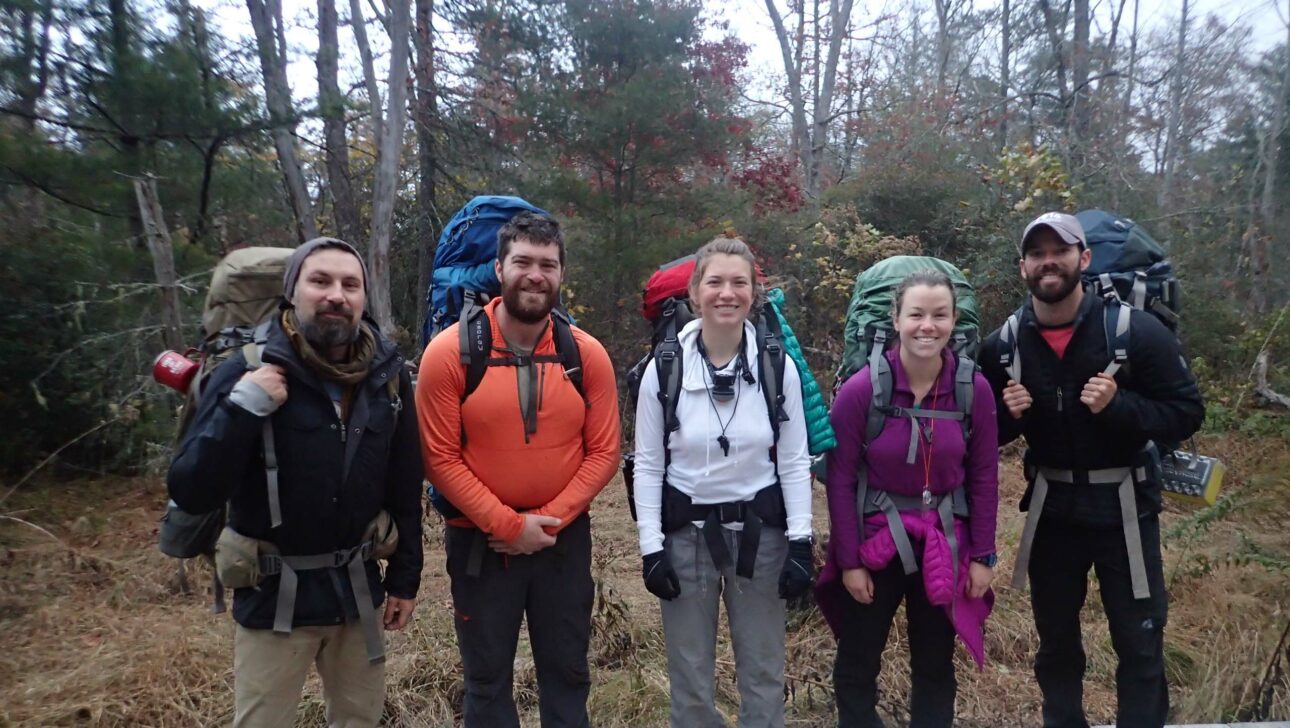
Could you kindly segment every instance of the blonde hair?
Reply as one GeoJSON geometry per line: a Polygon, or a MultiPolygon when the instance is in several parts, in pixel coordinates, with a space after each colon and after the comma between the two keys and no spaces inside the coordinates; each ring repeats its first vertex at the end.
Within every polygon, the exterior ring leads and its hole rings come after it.
{"type": "Polygon", "coordinates": [[[754,315],[765,302],[765,290],[757,275],[756,259],[749,245],[740,238],[723,235],[717,237],[700,247],[695,254],[695,266],[689,284],[692,298],[702,279],[709,261],[714,255],[729,255],[743,259],[748,263],[753,295],[753,299],[750,316],[754,315]]]}

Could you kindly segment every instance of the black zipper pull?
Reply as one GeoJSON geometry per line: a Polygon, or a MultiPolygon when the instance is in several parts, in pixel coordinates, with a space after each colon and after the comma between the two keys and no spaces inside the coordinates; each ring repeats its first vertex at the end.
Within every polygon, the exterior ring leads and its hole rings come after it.
{"type": "Polygon", "coordinates": [[[1057,396],[1057,409],[1059,412],[1063,411],[1063,389],[1059,386],[1056,392],[1057,396]]]}

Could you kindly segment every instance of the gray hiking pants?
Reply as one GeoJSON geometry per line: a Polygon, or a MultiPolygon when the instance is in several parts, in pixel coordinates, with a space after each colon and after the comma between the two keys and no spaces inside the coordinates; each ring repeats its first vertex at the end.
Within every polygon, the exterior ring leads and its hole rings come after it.
{"type": "MultiPolygon", "coordinates": [[[[673,728],[725,728],[727,724],[715,705],[715,656],[720,600],[725,602],[735,657],[737,686],[740,697],[739,728],[777,728],[784,725],[785,601],[778,596],[778,579],[788,550],[784,531],[763,525],[752,580],[734,576],[734,566],[718,572],[699,529],[691,524],[666,536],[664,545],[680,582],[680,595],[672,601],[661,601],[671,696],[670,720],[673,728]]],[[[738,553],[740,532],[722,529],[731,555],[738,553]]]]}

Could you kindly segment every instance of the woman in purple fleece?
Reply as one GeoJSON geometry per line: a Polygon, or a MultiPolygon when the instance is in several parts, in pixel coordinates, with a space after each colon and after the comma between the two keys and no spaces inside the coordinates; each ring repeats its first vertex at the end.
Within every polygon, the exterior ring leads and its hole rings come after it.
{"type": "Polygon", "coordinates": [[[883,725],[876,708],[881,656],[898,605],[905,599],[912,676],[911,727],[952,726],[956,684],[952,659],[956,633],[980,666],[983,662],[983,625],[993,602],[998,462],[995,399],[983,375],[975,373],[967,441],[962,421],[956,421],[955,376],[960,360],[946,347],[958,314],[953,286],[946,275],[930,270],[912,273],[897,288],[894,321],[899,343],[884,354],[892,369],[893,393],[883,429],[866,447],[866,424],[874,394],[868,367],[849,379],[838,393],[830,414],[839,444],[828,456],[827,491],[832,528],[828,556],[816,590],[818,604],[839,641],[834,676],[840,727],[883,725]],[[945,415],[926,415],[919,412],[940,411],[945,415]]]}

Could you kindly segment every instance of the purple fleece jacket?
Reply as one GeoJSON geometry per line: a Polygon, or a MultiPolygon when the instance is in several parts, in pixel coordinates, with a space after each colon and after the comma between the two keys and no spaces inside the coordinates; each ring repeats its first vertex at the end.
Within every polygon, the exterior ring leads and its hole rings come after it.
{"type": "MultiPolygon", "coordinates": [[[[873,390],[867,368],[852,376],[839,391],[831,410],[831,420],[839,444],[827,456],[827,495],[831,521],[830,558],[842,570],[860,568],[860,545],[863,540],[856,507],[857,473],[862,459],[868,470],[868,487],[911,496],[920,496],[924,485],[924,457],[928,443],[921,438],[914,465],[905,463],[912,426],[907,418],[888,417],[884,429],[863,454],[864,433],[873,390]]],[[[995,398],[985,378],[979,372],[975,376],[970,441],[965,444],[960,422],[949,420],[924,420],[933,427],[929,484],[932,494],[948,493],[961,484],[966,485],[969,502],[967,554],[974,557],[994,553],[998,498],[998,455],[995,398]]],[[[922,403],[924,407],[955,412],[954,379],[957,360],[948,350],[942,353],[944,363],[939,379],[922,403]]],[[[893,406],[913,407],[913,394],[899,360],[898,347],[886,353],[894,372],[893,406]]],[[[882,525],[874,518],[863,535],[866,539],[882,525]]]]}

